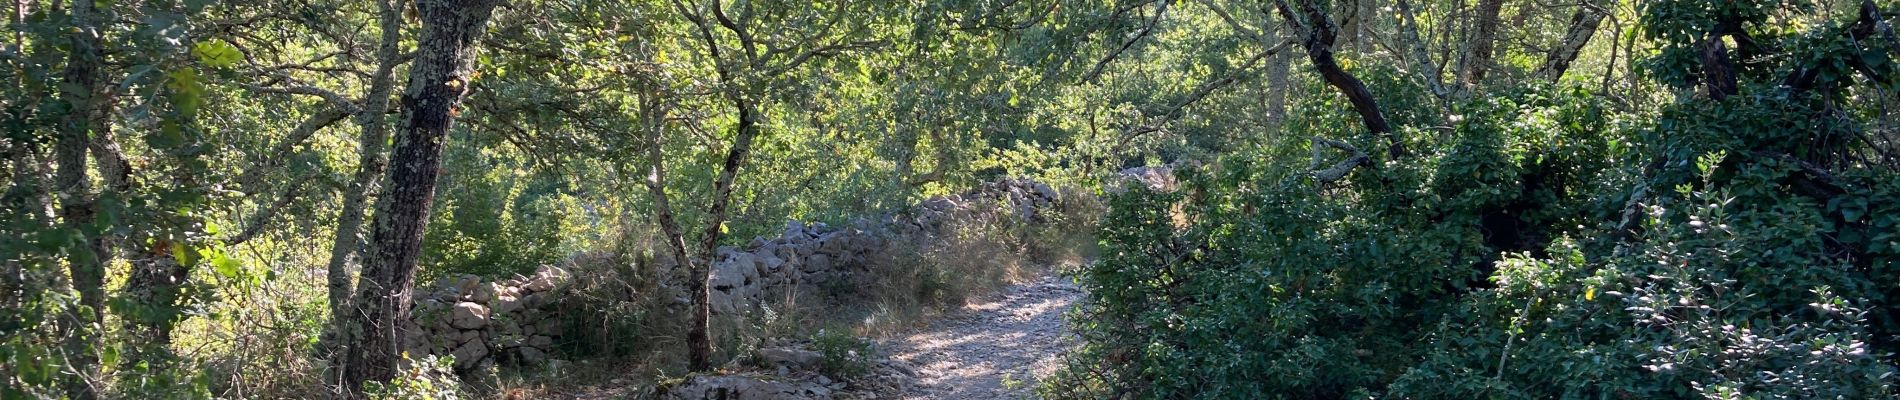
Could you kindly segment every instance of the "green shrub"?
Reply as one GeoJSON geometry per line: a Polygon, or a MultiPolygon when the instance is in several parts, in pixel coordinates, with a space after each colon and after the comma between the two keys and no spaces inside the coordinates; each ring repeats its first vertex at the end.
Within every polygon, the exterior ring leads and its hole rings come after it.
{"type": "Polygon", "coordinates": [[[813,348],[819,353],[821,371],[828,375],[847,379],[861,376],[870,371],[875,362],[877,356],[869,340],[849,335],[848,331],[841,330],[825,329],[817,332],[813,337],[813,348]]]}
{"type": "Polygon", "coordinates": [[[1460,107],[1469,117],[1446,138],[1418,140],[1412,160],[1359,169],[1344,185],[1319,185],[1296,174],[1269,170],[1293,162],[1230,157],[1220,170],[1181,170],[1179,191],[1163,193],[1140,189],[1112,197],[1101,231],[1102,258],[1076,275],[1089,297],[1070,318],[1083,343],[1041,390],[1046,397],[1237,398],[1877,398],[1896,396],[1894,322],[1896,205],[1900,173],[1879,168],[1846,168],[1835,177],[1812,172],[1829,152],[1791,144],[1798,135],[1831,133],[1808,118],[1817,110],[1801,102],[1760,95],[1667,107],[1652,124],[1606,125],[1594,98],[1530,90],[1460,107]]]}
{"type": "Polygon", "coordinates": [[[431,355],[421,359],[405,361],[408,366],[400,370],[395,378],[387,382],[366,382],[365,387],[365,394],[369,399],[386,400],[453,400],[462,398],[461,386],[453,369],[453,357],[439,357],[431,355]]]}

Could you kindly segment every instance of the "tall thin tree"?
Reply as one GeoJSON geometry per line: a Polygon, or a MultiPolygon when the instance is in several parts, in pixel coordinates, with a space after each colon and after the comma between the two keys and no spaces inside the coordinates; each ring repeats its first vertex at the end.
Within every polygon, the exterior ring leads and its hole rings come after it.
{"type": "Polygon", "coordinates": [[[361,395],[363,382],[388,380],[394,377],[400,360],[399,344],[401,321],[408,318],[412,285],[423,238],[435,194],[445,141],[465,95],[470,91],[477,43],[500,1],[490,0],[420,0],[413,3],[422,25],[417,53],[409,72],[409,83],[402,100],[401,125],[397,131],[384,186],[387,190],[377,199],[369,250],[364,258],[359,290],[353,302],[352,326],[342,383],[352,396],[361,395]]]}
{"type": "Polygon", "coordinates": [[[359,128],[359,166],[345,190],[333,238],[326,276],[332,321],[329,340],[322,352],[330,359],[331,379],[340,379],[342,369],[348,368],[338,346],[344,343],[338,337],[352,330],[346,323],[350,320],[352,281],[348,266],[361,250],[361,225],[366,213],[365,206],[376,180],[382,176],[386,167],[386,142],[388,135],[387,111],[394,84],[394,68],[403,61],[400,52],[402,0],[376,0],[380,27],[380,41],[377,53],[377,66],[371,77],[371,85],[355,118],[359,128]]]}
{"type": "Polygon", "coordinates": [[[66,15],[70,20],[70,42],[60,88],[60,101],[65,107],[57,128],[57,138],[54,144],[55,175],[54,184],[58,198],[58,215],[64,227],[74,238],[67,250],[71,289],[79,292],[80,306],[70,308],[64,322],[65,355],[70,362],[66,387],[67,394],[76,399],[93,399],[100,395],[93,379],[99,362],[93,350],[98,345],[99,331],[105,304],[105,264],[110,254],[101,234],[90,227],[95,221],[98,207],[88,176],[88,152],[95,126],[93,118],[99,95],[104,89],[103,52],[94,1],[69,2],[66,15]]]}

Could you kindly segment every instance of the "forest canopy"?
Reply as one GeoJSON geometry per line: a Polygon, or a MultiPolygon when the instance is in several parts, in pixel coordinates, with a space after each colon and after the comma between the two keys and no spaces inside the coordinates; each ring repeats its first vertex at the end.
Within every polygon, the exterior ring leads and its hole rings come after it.
{"type": "Polygon", "coordinates": [[[909,249],[911,258],[861,262],[868,279],[826,285],[828,314],[848,315],[850,297],[939,310],[1006,278],[972,247],[1042,263],[1061,248],[1089,259],[1058,271],[1087,294],[1069,317],[1076,342],[1036,394],[1058,398],[1881,398],[1899,395],[1900,245],[1899,4],[1885,0],[1475,0],[949,0],[945,1],[605,0],[13,0],[0,50],[0,180],[0,398],[453,397],[501,372],[534,379],[531,356],[504,367],[406,353],[423,297],[447,283],[546,278],[548,264],[577,271],[572,294],[547,306],[567,312],[551,358],[650,366],[664,376],[728,368],[775,333],[831,346],[833,337],[751,320],[732,325],[714,306],[720,268],[738,253],[823,224],[897,244],[864,221],[898,221],[934,204],[990,192],[1000,209],[1059,197],[1052,217],[986,213],[937,247],[909,249]],[[446,382],[425,374],[434,364],[454,365],[446,382]]]}

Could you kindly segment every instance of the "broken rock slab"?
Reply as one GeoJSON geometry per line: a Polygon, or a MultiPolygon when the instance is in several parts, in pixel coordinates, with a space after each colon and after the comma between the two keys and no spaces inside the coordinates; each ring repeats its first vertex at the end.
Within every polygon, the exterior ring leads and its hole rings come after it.
{"type": "Polygon", "coordinates": [[[692,375],[677,383],[659,388],[658,399],[677,400],[725,399],[730,400],[816,400],[833,398],[833,391],[824,385],[813,382],[761,374],[744,373],[725,375],[692,375]]]}
{"type": "Polygon", "coordinates": [[[758,351],[761,359],[767,366],[781,366],[803,370],[814,370],[820,366],[822,358],[820,354],[814,351],[794,348],[766,348],[758,351]]]}

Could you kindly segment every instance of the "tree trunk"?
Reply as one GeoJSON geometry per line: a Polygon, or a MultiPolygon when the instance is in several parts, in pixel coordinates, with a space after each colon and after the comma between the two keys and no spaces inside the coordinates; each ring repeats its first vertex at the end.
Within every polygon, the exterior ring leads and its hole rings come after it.
{"type": "Polygon", "coordinates": [[[410,293],[422,240],[434,198],[444,141],[470,84],[469,79],[474,68],[474,46],[483,33],[497,3],[489,0],[420,0],[414,3],[424,27],[418,40],[418,53],[411,67],[408,88],[403,97],[402,119],[390,158],[390,169],[385,180],[386,192],[377,198],[369,249],[364,260],[360,288],[353,303],[353,337],[347,343],[343,383],[353,396],[361,396],[363,383],[393,379],[401,361],[398,347],[402,320],[408,318],[410,293]]]}
{"type": "Polygon", "coordinates": [[[728,151],[722,170],[715,183],[713,202],[709,208],[709,218],[702,239],[702,261],[693,264],[691,289],[696,297],[697,308],[693,325],[689,332],[689,368],[694,371],[710,371],[710,359],[712,351],[710,325],[710,266],[717,254],[718,242],[721,236],[737,174],[744,164],[749,154],[749,149],[758,133],[756,105],[742,94],[734,93],[729,95],[738,111],[738,119],[734,144],[728,151]]]}
{"type": "MultiPolygon", "coordinates": [[[[1266,61],[1265,73],[1268,87],[1264,99],[1267,115],[1267,124],[1271,130],[1278,131],[1283,127],[1286,119],[1288,93],[1292,88],[1289,81],[1290,65],[1292,54],[1272,54],[1266,61]]],[[[1262,46],[1271,46],[1287,37],[1288,24],[1274,24],[1268,23],[1264,36],[1262,46]]]]}
{"type": "Polygon", "coordinates": [[[1722,100],[1731,95],[1738,93],[1738,79],[1728,55],[1728,48],[1719,35],[1711,35],[1700,44],[1700,54],[1703,70],[1701,78],[1706,85],[1707,94],[1714,100],[1722,100]]]}
{"type": "Polygon", "coordinates": [[[1470,88],[1482,81],[1491,66],[1497,37],[1503,0],[1480,0],[1477,6],[1474,30],[1468,42],[1458,78],[1461,86],[1470,88]]]}
{"type": "MultiPolygon", "coordinates": [[[[654,211],[677,267],[686,267],[689,271],[688,290],[696,294],[704,292],[705,279],[700,279],[699,268],[687,246],[683,230],[677,222],[670,199],[665,190],[667,173],[663,151],[663,134],[666,108],[663,101],[649,97],[643,99],[640,118],[646,139],[646,152],[649,174],[645,182],[654,203],[654,211]]],[[[695,308],[695,331],[689,334],[689,365],[696,370],[700,370],[710,357],[710,340],[706,341],[707,346],[702,349],[697,339],[705,335],[704,325],[706,321],[701,313],[706,307],[695,308]]],[[[702,298],[699,304],[705,304],[702,298]]]]}
{"type": "Polygon", "coordinates": [[[102,56],[92,1],[71,2],[68,16],[72,22],[71,48],[62,74],[61,101],[67,107],[58,127],[54,150],[56,167],[54,186],[58,195],[58,213],[64,229],[75,237],[67,249],[71,288],[79,293],[80,302],[77,307],[69,307],[62,329],[69,366],[66,385],[67,394],[76,399],[93,399],[100,395],[93,380],[99,360],[93,351],[97,344],[104,307],[104,269],[109,253],[101,233],[92,227],[98,209],[87,174],[87,159],[94,123],[93,119],[97,96],[102,90],[102,56]]]}
{"type": "Polygon", "coordinates": [[[388,134],[386,114],[394,84],[394,68],[401,62],[400,51],[401,25],[400,0],[378,0],[381,34],[377,53],[378,63],[361,109],[355,118],[359,126],[359,167],[346,188],[333,238],[326,276],[331,323],[324,343],[319,350],[321,356],[329,361],[330,371],[325,380],[336,384],[347,366],[340,347],[344,342],[341,338],[356,330],[349,325],[353,284],[348,265],[360,250],[361,225],[369,195],[386,168],[385,145],[388,134]]]}
{"type": "MultiPolygon", "coordinates": [[[[173,328],[183,316],[179,302],[181,290],[189,278],[190,267],[177,262],[169,251],[159,252],[141,243],[128,243],[123,236],[112,236],[104,248],[117,249],[129,259],[132,268],[120,292],[133,307],[131,312],[119,314],[127,335],[125,356],[119,362],[129,370],[141,365],[148,371],[161,371],[169,367],[174,355],[170,349],[173,328]]],[[[124,157],[120,147],[113,139],[110,131],[114,100],[110,94],[105,94],[94,110],[91,150],[108,193],[123,194],[131,192],[131,166],[124,157]]],[[[174,174],[174,187],[191,187],[190,174],[174,174]]],[[[160,239],[156,247],[169,250],[168,242],[160,239]]]]}
{"type": "MultiPolygon", "coordinates": [[[[1306,50],[1310,61],[1321,74],[1326,82],[1347,96],[1369,131],[1389,141],[1388,156],[1392,159],[1400,158],[1406,152],[1402,142],[1395,136],[1372,95],[1362,82],[1339,66],[1334,58],[1332,48],[1336,33],[1329,19],[1313,5],[1311,0],[1302,0],[1299,7],[1310,25],[1305,27],[1303,46],[1306,50]]],[[[1284,0],[1275,0],[1276,7],[1285,20],[1291,25],[1299,25],[1299,19],[1284,0]]]]}
{"type": "Polygon", "coordinates": [[[169,254],[159,254],[144,251],[143,256],[131,260],[133,270],[122,292],[138,308],[129,315],[122,315],[128,336],[135,338],[134,343],[128,343],[128,356],[122,359],[121,364],[130,367],[144,364],[149,371],[161,371],[169,366],[174,357],[170,350],[173,328],[182,317],[179,301],[182,287],[189,277],[190,269],[179,263],[169,254]]]}
{"type": "Polygon", "coordinates": [[[1562,40],[1557,47],[1547,54],[1546,60],[1538,70],[1538,74],[1548,81],[1554,82],[1560,79],[1592,38],[1606,15],[1604,7],[1587,2],[1581,5],[1572,17],[1568,28],[1562,40]]]}
{"type": "Polygon", "coordinates": [[[1409,2],[1405,0],[1397,0],[1396,5],[1399,13],[1401,34],[1407,45],[1412,62],[1431,93],[1442,100],[1448,97],[1452,93],[1445,86],[1437,64],[1431,57],[1428,49],[1428,45],[1421,37],[1418,31],[1418,19],[1409,2]]]}

